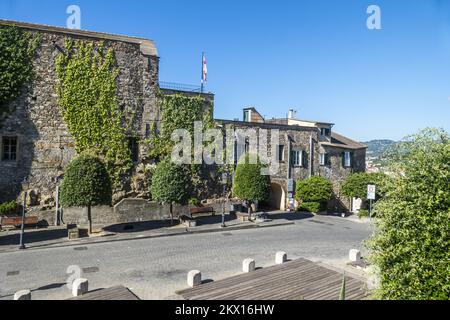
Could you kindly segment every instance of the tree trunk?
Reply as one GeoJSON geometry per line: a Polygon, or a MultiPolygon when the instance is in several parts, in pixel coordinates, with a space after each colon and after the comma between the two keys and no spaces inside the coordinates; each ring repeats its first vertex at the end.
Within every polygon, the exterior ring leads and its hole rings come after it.
{"type": "Polygon", "coordinates": [[[91,209],[91,205],[87,205],[89,206],[85,207],[85,210],[87,214],[88,224],[88,232],[90,236],[92,233],[92,222],[91,209]]]}
{"type": "Polygon", "coordinates": [[[173,205],[174,204],[170,203],[170,209],[171,221],[171,225],[173,225],[174,224],[173,219],[173,205]]]}

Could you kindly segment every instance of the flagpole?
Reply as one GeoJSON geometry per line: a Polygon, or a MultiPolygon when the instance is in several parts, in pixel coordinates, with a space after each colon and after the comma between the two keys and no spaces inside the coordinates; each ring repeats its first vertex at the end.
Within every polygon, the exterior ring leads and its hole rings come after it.
{"type": "Polygon", "coordinates": [[[204,61],[204,52],[202,52],[201,68],[201,92],[203,95],[204,87],[203,75],[204,67],[203,65],[204,61]]]}

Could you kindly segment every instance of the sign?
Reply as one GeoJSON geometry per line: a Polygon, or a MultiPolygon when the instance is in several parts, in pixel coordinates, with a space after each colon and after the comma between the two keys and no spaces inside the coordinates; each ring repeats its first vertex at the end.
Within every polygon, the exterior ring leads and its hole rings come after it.
{"type": "Polygon", "coordinates": [[[229,175],[225,172],[223,173],[222,174],[222,181],[221,179],[222,184],[227,184],[228,176],[229,175]]]}
{"type": "Polygon", "coordinates": [[[376,186],[374,185],[368,185],[367,194],[367,199],[370,200],[376,200],[376,186]]]}
{"type": "Polygon", "coordinates": [[[293,191],[294,193],[294,181],[293,179],[289,179],[288,182],[288,192],[292,193],[293,191]]]}
{"type": "Polygon", "coordinates": [[[293,194],[294,193],[290,192],[288,194],[288,199],[293,200],[294,198],[293,194]]]}

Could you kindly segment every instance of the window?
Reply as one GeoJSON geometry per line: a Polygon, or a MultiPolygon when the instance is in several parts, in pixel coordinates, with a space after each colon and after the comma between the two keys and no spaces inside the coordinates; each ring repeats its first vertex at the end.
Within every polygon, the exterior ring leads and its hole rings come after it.
{"type": "Polygon", "coordinates": [[[1,157],[2,161],[16,161],[17,159],[17,137],[3,137],[2,140],[2,155],[1,157]]]}
{"type": "Polygon", "coordinates": [[[304,151],[293,150],[292,153],[292,165],[295,167],[301,167],[303,164],[302,158],[303,152],[304,151]]]}
{"type": "Polygon", "coordinates": [[[346,167],[351,167],[352,163],[352,153],[350,152],[344,152],[343,155],[343,166],[346,167]]]}
{"type": "Polygon", "coordinates": [[[329,164],[329,155],[326,153],[320,153],[319,156],[319,162],[320,166],[325,166],[329,164]]]}
{"type": "Polygon", "coordinates": [[[135,163],[139,161],[139,147],[137,138],[128,138],[128,146],[131,153],[131,158],[134,163],[135,161],[135,163]]]}
{"type": "Polygon", "coordinates": [[[324,136],[329,137],[331,134],[331,130],[328,128],[321,128],[321,136],[324,136]]]}
{"type": "Polygon", "coordinates": [[[278,157],[277,157],[279,162],[285,161],[284,160],[284,150],[285,146],[283,145],[279,145],[278,148],[278,157]]]}
{"type": "Polygon", "coordinates": [[[244,122],[250,122],[251,117],[250,116],[251,111],[249,110],[245,110],[244,113],[244,122]]]}

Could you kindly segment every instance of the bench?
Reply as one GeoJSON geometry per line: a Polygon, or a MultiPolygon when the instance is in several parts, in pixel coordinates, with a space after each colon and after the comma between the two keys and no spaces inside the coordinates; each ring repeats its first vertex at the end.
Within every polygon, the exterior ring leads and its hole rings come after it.
{"type": "Polygon", "coordinates": [[[192,218],[195,215],[199,215],[212,214],[213,216],[215,215],[215,211],[214,208],[210,207],[197,207],[195,208],[191,208],[190,210],[190,214],[192,218]]]}
{"type": "MultiPolygon", "coordinates": [[[[17,228],[21,227],[22,223],[22,217],[5,217],[1,218],[1,227],[10,227],[17,228]]],[[[30,217],[25,217],[24,222],[24,226],[29,227],[27,226],[32,226],[37,227],[39,222],[39,220],[37,216],[28,216],[30,217]]]]}

